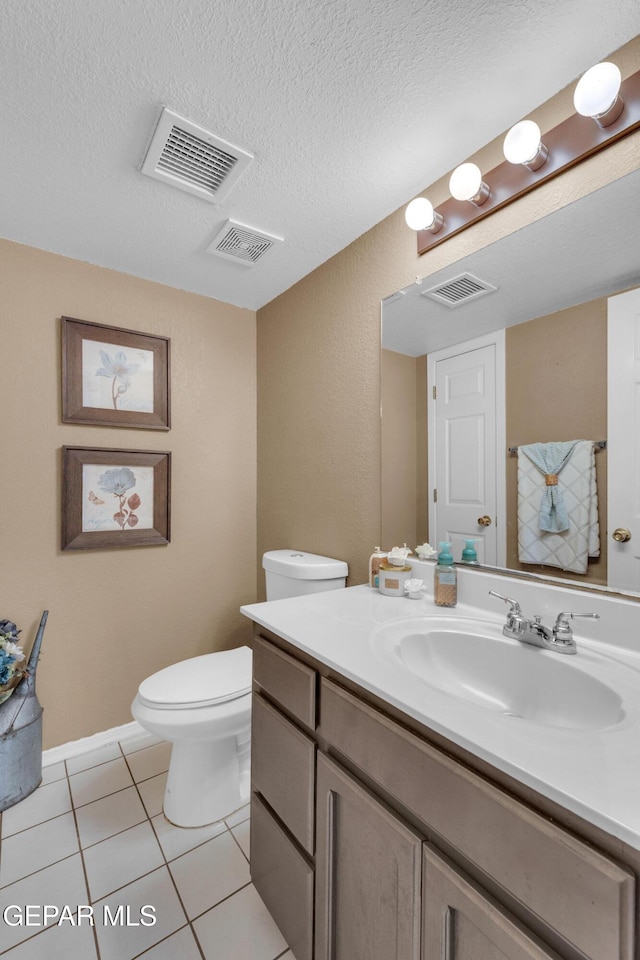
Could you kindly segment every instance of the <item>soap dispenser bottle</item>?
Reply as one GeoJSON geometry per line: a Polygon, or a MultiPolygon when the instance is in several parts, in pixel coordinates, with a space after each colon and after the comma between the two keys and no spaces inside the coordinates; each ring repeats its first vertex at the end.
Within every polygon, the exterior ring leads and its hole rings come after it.
{"type": "Polygon", "coordinates": [[[451,543],[445,541],[440,543],[440,550],[434,572],[434,602],[437,606],[452,607],[457,604],[457,573],[451,552],[451,543]]]}
{"type": "Polygon", "coordinates": [[[462,563],[466,565],[479,565],[475,545],[476,539],[467,539],[461,556],[462,563]]]}

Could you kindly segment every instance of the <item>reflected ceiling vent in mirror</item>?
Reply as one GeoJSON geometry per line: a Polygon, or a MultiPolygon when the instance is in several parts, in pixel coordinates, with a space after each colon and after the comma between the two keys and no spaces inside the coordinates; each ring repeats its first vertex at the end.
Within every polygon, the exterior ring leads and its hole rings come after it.
{"type": "Polygon", "coordinates": [[[421,296],[432,299],[450,308],[457,307],[490,293],[494,292],[498,288],[468,273],[463,273],[446,282],[421,292],[421,296]]]}
{"type": "Polygon", "coordinates": [[[168,108],[164,108],[141,169],[142,173],[212,202],[221,202],[237,182],[253,159],[251,154],[219,138],[196,124],[179,116],[168,108]]]}
{"type": "Polygon", "coordinates": [[[232,220],[228,220],[212,242],[207,248],[207,252],[246,265],[253,265],[273,248],[275,244],[283,242],[282,238],[261,232],[232,220]]]}

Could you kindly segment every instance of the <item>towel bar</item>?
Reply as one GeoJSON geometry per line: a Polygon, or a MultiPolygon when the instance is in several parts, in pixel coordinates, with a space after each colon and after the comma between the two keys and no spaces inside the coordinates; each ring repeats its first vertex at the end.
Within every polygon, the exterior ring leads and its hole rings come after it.
{"type": "MultiPolygon", "coordinates": [[[[606,449],[607,445],[607,440],[601,440],[599,441],[594,441],[594,446],[596,450],[601,449],[606,449]]],[[[509,454],[513,455],[517,454],[518,450],[518,445],[513,447],[509,447],[508,450],[509,454]]]]}

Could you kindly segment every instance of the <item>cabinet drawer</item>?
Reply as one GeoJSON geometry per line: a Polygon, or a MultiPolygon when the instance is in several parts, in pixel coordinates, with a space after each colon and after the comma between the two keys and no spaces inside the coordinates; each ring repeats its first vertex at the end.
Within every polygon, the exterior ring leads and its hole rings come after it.
{"type": "Polygon", "coordinates": [[[254,885],[294,954],[297,960],[312,960],[314,879],[313,870],[263,804],[254,793],[252,797],[251,810],[250,847],[251,874],[254,885]]]}
{"type": "Polygon", "coordinates": [[[314,806],[315,784],[315,743],[258,694],[254,692],[252,710],[252,790],[261,794],[285,825],[308,853],[312,856],[314,849],[314,806]]]}
{"type": "Polygon", "coordinates": [[[269,642],[259,637],[254,637],[253,646],[253,679],[269,697],[274,700],[302,724],[313,730],[316,726],[316,672],[288,655],[269,642]]]}
{"type": "Polygon", "coordinates": [[[333,683],[323,679],[321,690],[321,734],[407,809],[459,851],[468,860],[585,955],[600,960],[631,960],[633,953],[633,913],[634,879],[631,873],[434,748],[409,731],[333,683]]]}

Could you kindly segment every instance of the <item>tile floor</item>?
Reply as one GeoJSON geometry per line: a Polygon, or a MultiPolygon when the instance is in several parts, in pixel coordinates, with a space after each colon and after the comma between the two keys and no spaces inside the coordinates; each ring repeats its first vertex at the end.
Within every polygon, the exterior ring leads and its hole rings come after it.
{"type": "Polygon", "coordinates": [[[0,815],[0,955],[8,960],[154,960],[295,960],[249,879],[249,806],[243,808],[225,820],[204,828],[180,829],[167,822],[161,810],[170,746],[145,734],[44,768],[42,784],[32,795],[0,815]],[[43,925],[44,906],[49,907],[49,924],[43,925]]]}

